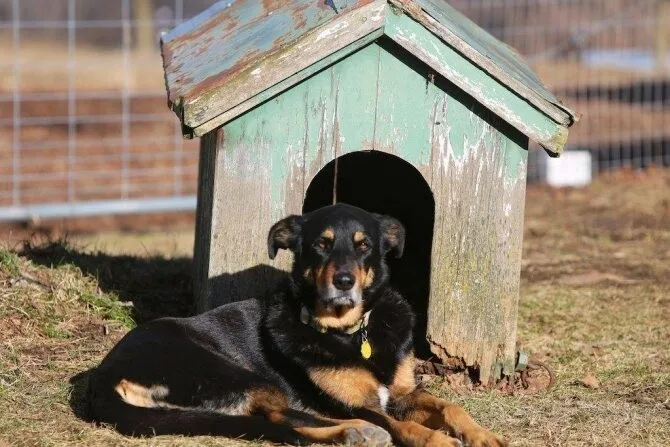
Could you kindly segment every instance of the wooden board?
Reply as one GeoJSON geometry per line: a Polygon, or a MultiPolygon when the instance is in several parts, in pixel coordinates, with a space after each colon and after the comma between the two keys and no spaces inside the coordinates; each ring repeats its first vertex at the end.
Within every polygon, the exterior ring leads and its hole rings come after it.
{"type": "Polygon", "coordinates": [[[539,111],[524,98],[501,83],[453,48],[443,44],[439,37],[427,31],[422,25],[403,14],[388,13],[385,34],[412,54],[459,87],[496,114],[553,153],[561,153],[567,141],[568,130],[565,125],[557,122],[549,116],[539,111]]]}
{"type": "Polygon", "coordinates": [[[231,3],[219,2],[204,13],[177,28],[162,38],[162,48],[169,103],[182,121],[185,137],[201,136],[298,83],[384,34],[388,36],[522,132],[554,154],[559,154],[567,140],[567,129],[576,119],[575,114],[560,103],[515,52],[467,19],[442,0],[336,0],[334,8],[323,2],[292,0],[288,2],[257,2],[250,0],[239,0],[231,3]]]}
{"type": "Polygon", "coordinates": [[[339,14],[324,2],[294,0],[290,2],[269,2],[243,1],[234,2],[230,8],[220,8],[220,3],[215,4],[203,19],[189,21],[162,38],[162,48],[169,102],[187,127],[196,128],[238,105],[382,27],[385,2],[381,0],[337,0],[339,14]]]}
{"type": "MultiPolygon", "coordinates": [[[[207,228],[207,217],[198,220],[197,238],[209,239],[209,263],[199,291],[210,295],[198,298],[204,307],[264,294],[290,266],[291,255],[283,251],[273,265],[267,259],[266,236],[272,223],[288,214],[301,212],[303,199],[312,178],[332,159],[355,150],[376,150],[395,155],[415,166],[433,190],[435,201],[435,235],[433,245],[428,335],[434,352],[443,358],[456,357],[479,369],[484,382],[501,372],[510,373],[514,362],[526,156],[526,138],[428,66],[422,64],[391,41],[370,44],[278,96],[264,102],[207,136],[207,145],[217,149],[208,155],[216,167],[204,181],[212,182],[211,227],[207,228]]],[[[207,252],[199,248],[197,257],[207,252]]]]}

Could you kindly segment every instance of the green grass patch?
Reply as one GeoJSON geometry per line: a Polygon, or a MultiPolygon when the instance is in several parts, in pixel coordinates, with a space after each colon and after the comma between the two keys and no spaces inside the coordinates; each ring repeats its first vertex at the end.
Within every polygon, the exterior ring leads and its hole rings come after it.
{"type": "Polygon", "coordinates": [[[131,328],[135,326],[135,322],[132,316],[132,307],[124,305],[115,296],[108,294],[99,294],[88,292],[80,292],[77,297],[92,311],[97,315],[107,320],[117,321],[121,323],[127,328],[131,328]]]}

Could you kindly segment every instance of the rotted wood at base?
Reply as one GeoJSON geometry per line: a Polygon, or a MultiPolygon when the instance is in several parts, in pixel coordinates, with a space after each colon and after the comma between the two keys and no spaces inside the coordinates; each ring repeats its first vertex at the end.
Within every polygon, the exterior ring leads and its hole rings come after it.
{"type": "Polygon", "coordinates": [[[432,188],[435,199],[435,236],[432,251],[431,296],[429,303],[427,337],[432,351],[446,363],[456,357],[468,367],[478,369],[480,381],[484,384],[515,372],[517,317],[525,188],[527,138],[484,110],[470,109],[470,125],[464,134],[448,124],[463,113],[452,109],[464,107],[459,101],[448,101],[435,109],[435,122],[444,122],[447,126],[434,126],[432,146],[432,188]],[[463,149],[462,155],[457,154],[458,147],[463,149]]]}

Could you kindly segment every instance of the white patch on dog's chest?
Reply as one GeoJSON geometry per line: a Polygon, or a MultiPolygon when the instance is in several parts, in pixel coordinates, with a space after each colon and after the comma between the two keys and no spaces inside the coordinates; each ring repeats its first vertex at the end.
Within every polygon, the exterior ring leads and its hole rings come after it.
{"type": "Polygon", "coordinates": [[[382,385],[381,384],[378,388],[377,393],[379,398],[379,402],[381,407],[384,412],[386,412],[386,409],[390,395],[390,393],[387,387],[382,385]]]}

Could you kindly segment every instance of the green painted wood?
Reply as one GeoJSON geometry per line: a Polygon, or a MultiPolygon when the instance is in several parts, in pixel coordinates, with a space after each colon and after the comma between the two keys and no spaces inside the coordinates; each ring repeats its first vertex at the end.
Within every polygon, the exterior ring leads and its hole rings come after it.
{"type": "Polygon", "coordinates": [[[408,51],[426,63],[434,70],[474,97],[478,101],[528,136],[553,152],[560,153],[567,140],[568,129],[534,107],[521,97],[484,71],[467,58],[442,42],[438,37],[428,31],[420,24],[403,14],[387,13],[385,34],[408,51]]]}
{"type": "Polygon", "coordinates": [[[237,117],[248,110],[268,100],[284,91],[303,80],[322,70],[332,64],[342,59],[353,52],[369,44],[383,35],[383,30],[380,28],[347,46],[335,52],[306,68],[253,96],[236,106],[217,116],[211,120],[190,131],[189,138],[201,136],[237,117]]]}
{"type": "Polygon", "coordinates": [[[437,99],[445,94],[431,82],[425,69],[421,68],[424,64],[416,64],[413,57],[407,57],[406,53],[394,50],[395,45],[389,42],[390,45],[381,44],[380,49],[379,81],[378,87],[376,130],[375,135],[376,149],[383,150],[401,157],[418,167],[427,165],[430,160],[430,146],[426,143],[430,141],[431,127],[431,111],[437,99]],[[402,57],[403,61],[397,60],[402,57]]]}
{"type": "Polygon", "coordinates": [[[462,14],[444,0],[414,0],[417,4],[439,23],[448,34],[444,37],[450,37],[447,43],[452,45],[474,62],[487,70],[489,74],[530,100],[536,97],[540,98],[547,103],[535,102],[537,106],[549,112],[551,106],[555,106],[556,111],[562,111],[562,114],[552,114],[554,118],[563,124],[568,125],[573,118],[574,113],[561,104],[558,99],[542,82],[518,53],[503,42],[490,34],[462,14]]]}
{"type": "Polygon", "coordinates": [[[431,290],[427,335],[433,353],[444,360],[456,358],[479,371],[480,380],[485,383],[513,373],[516,349],[516,332],[522,237],[527,148],[527,138],[486,109],[447,85],[447,97],[436,105],[432,141],[431,185],[435,201],[435,219],[432,255],[431,290]]]}
{"type": "Polygon", "coordinates": [[[277,269],[289,269],[291,255],[283,251],[273,265],[266,257],[265,237],[271,223],[288,214],[301,212],[303,198],[313,177],[330,161],[349,152],[372,149],[388,152],[409,161],[425,178],[435,197],[435,233],[433,241],[428,337],[435,354],[444,358],[457,358],[479,370],[482,381],[495,377],[497,370],[509,375],[514,365],[527,138],[439,74],[432,75],[431,68],[421,64],[390,41],[367,46],[272,99],[262,103],[207,136],[207,147],[213,151],[215,168],[200,180],[214,185],[203,189],[211,192],[211,218],[206,216],[206,200],[198,212],[211,222],[208,239],[199,244],[199,252],[208,253],[207,280],[200,281],[199,291],[211,293],[207,299],[198,298],[208,306],[264,294],[277,276],[277,269]]]}
{"type": "MultiPolygon", "coordinates": [[[[209,274],[212,281],[218,277],[217,286],[211,289],[233,290],[232,296],[247,297],[258,293],[259,281],[252,276],[241,276],[234,273],[269,264],[266,245],[267,231],[274,222],[288,214],[301,213],[304,194],[312,177],[327,163],[339,155],[371,146],[374,132],[376,86],[379,52],[377,46],[371,45],[354,53],[347,58],[313,76],[280,95],[259,105],[221,128],[212,221],[212,241],[209,274]]],[[[282,251],[272,266],[282,269],[290,268],[290,254],[282,251]]],[[[212,305],[222,304],[227,296],[213,296],[212,305]]]]}

